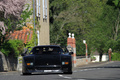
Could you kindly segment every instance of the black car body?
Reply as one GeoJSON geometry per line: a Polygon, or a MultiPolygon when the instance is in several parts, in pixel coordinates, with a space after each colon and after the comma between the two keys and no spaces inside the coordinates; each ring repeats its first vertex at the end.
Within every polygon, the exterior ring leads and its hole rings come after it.
{"type": "Polygon", "coordinates": [[[68,52],[66,53],[64,52],[60,46],[52,45],[48,45],[44,46],[37,46],[33,47],[31,51],[30,50],[29,54],[26,54],[26,52],[22,54],[23,58],[22,65],[22,73],[25,74],[30,74],[34,72],[61,72],[65,73],[72,74],[72,59],[71,54],[73,54],[68,52]]]}

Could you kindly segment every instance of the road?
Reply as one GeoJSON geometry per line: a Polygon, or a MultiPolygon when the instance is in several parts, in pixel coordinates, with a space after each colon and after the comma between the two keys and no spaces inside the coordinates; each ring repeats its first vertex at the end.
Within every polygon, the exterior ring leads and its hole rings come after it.
{"type": "Polygon", "coordinates": [[[38,73],[40,74],[25,75],[25,76],[20,73],[22,72],[0,72],[0,80],[120,80],[120,62],[118,61],[114,61],[116,62],[110,62],[98,63],[90,64],[83,66],[78,67],[73,69],[73,73],[72,75],[64,74],[42,74],[38,73]]]}

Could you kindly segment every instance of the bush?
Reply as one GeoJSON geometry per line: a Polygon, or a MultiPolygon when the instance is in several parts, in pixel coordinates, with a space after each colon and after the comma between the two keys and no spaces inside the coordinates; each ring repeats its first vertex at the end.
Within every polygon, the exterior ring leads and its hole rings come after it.
{"type": "Polygon", "coordinates": [[[95,58],[93,54],[90,55],[91,60],[96,60],[96,56],[95,58]]]}
{"type": "Polygon", "coordinates": [[[19,40],[10,40],[12,39],[9,40],[4,43],[3,44],[2,49],[1,47],[1,52],[5,54],[7,56],[10,54],[12,54],[16,57],[18,57],[20,53],[21,54],[23,51],[24,46],[23,41],[19,40]]]}
{"type": "Polygon", "coordinates": [[[115,52],[110,56],[112,57],[112,61],[120,61],[120,53],[116,52],[115,52]]]}

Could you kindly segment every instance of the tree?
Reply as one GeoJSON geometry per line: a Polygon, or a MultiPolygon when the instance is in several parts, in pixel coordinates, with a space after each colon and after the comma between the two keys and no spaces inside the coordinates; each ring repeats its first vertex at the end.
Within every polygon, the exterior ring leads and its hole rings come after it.
{"type": "Polygon", "coordinates": [[[9,35],[10,32],[12,32],[17,29],[23,29],[20,27],[26,26],[26,18],[27,20],[30,16],[31,14],[32,16],[32,7],[31,9],[29,4],[25,4],[25,0],[19,0],[21,1],[17,0],[19,1],[15,0],[16,1],[12,0],[14,1],[10,0],[6,1],[8,0],[1,0],[0,3],[1,4],[0,7],[0,12],[1,16],[0,21],[0,45],[2,45],[2,44],[5,40],[5,35],[9,35]],[[11,5],[13,6],[10,6],[11,5]]]}
{"type": "Polygon", "coordinates": [[[113,29],[113,39],[116,40],[118,36],[118,32],[120,28],[119,26],[120,22],[119,17],[120,19],[120,0],[109,0],[108,3],[109,5],[113,6],[116,11],[117,9],[118,14],[117,12],[117,17],[115,23],[115,25],[113,29]]]}
{"type": "Polygon", "coordinates": [[[21,13],[23,9],[24,3],[25,5],[25,0],[0,0],[0,18],[1,16],[0,23],[1,21],[0,26],[0,28],[2,32],[3,36],[5,33],[5,28],[6,28],[4,24],[4,20],[7,19],[12,19],[10,18],[15,19],[17,19],[17,21],[20,17],[21,13]]]}
{"type": "MultiPolygon", "coordinates": [[[[32,7],[31,9],[29,4],[25,4],[25,0],[0,0],[0,18],[1,16],[0,21],[0,50],[5,54],[13,53],[11,51],[7,50],[6,43],[9,43],[9,41],[12,41],[13,42],[18,40],[10,40],[6,39],[6,37],[4,36],[8,35],[7,36],[11,35],[8,33],[12,32],[17,29],[21,29],[21,27],[26,26],[26,21],[30,16],[31,14],[32,16],[32,7]]],[[[11,46],[12,46],[13,43],[10,43],[12,44],[7,44],[7,46],[9,45],[9,47],[11,46]]],[[[18,54],[17,49],[16,49],[15,53],[12,54],[18,54]]],[[[11,47],[10,49],[12,50],[14,47],[13,48],[11,47]]],[[[30,18],[29,21],[27,22],[30,22],[30,18]]],[[[25,48],[25,45],[24,46],[25,48]]],[[[22,52],[22,49],[21,50],[22,52]]]]}
{"type": "Polygon", "coordinates": [[[85,55],[85,47],[83,43],[81,42],[85,39],[86,39],[88,46],[88,52],[89,54],[97,50],[100,54],[100,61],[103,53],[107,53],[109,48],[112,48],[112,51],[117,52],[117,51],[120,52],[120,47],[119,49],[120,43],[120,25],[119,27],[120,21],[119,19],[120,15],[120,0],[70,0],[58,1],[58,2],[55,0],[50,0],[50,13],[51,17],[50,30],[51,34],[50,35],[51,43],[54,43],[66,46],[67,42],[68,33],[70,32],[75,34],[77,51],[77,55],[85,55]],[[65,4],[67,5],[64,5],[65,4]]]}
{"type": "Polygon", "coordinates": [[[85,45],[82,42],[83,39],[87,39],[87,34],[90,33],[90,32],[94,25],[96,25],[96,21],[98,21],[99,16],[101,16],[103,10],[102,6],[102,2],[101,4],[100,0],[71,0],[67,1],[65,0],[63,5],[62,3],[61,5],[65,8],[59,7],[60,6],[56,4],[60,2],[56,2],[54,1],[51,3],[52,7],[51,5],[52,11],[50,12],[54,11],[52,14],[51,12],[52,16],[56,16],[51,18],[53,18],[53,24],[51,21],[51,29],[50,27],[51,33],[51,43],[55,43],[60,44],[65,46],[66,44],[66,42],[68,35],[69,32],[74,33],[75,33],[76,42],[77,48],[77,53],[82,54],[86,53],[84,52],[85,48],[83,45],[85,45]],[[59,9],[57,9],[59,12],[56,11],[56,7],[59,9]],[[68,4],[65,6],[64,5],[64,4],[68,4]],[[55,10],[53,10],[54,8],[55,6],[55,10]],[[52,5],[55,4],[57,5],[52,5]]]}

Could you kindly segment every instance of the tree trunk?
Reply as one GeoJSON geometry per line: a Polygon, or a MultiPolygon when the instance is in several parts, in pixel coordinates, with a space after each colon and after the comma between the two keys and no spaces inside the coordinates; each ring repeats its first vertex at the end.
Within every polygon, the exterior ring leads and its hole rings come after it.
{"type": "Polygon", "coordinates": [[[117,19],[115,23],[115,27],[114,34],[114,40],[116,40],[118,35],[119,26],[120,20],[119,22],[120,11],[120,10],[119,10],[117,19]]]}
{"type": "Polygon", "coordinates": [[[102,55],[104,54],[100,53],[100,55],[99,53],[100,59],[99,59],[101,63],[102,59],[102,55]]]}

